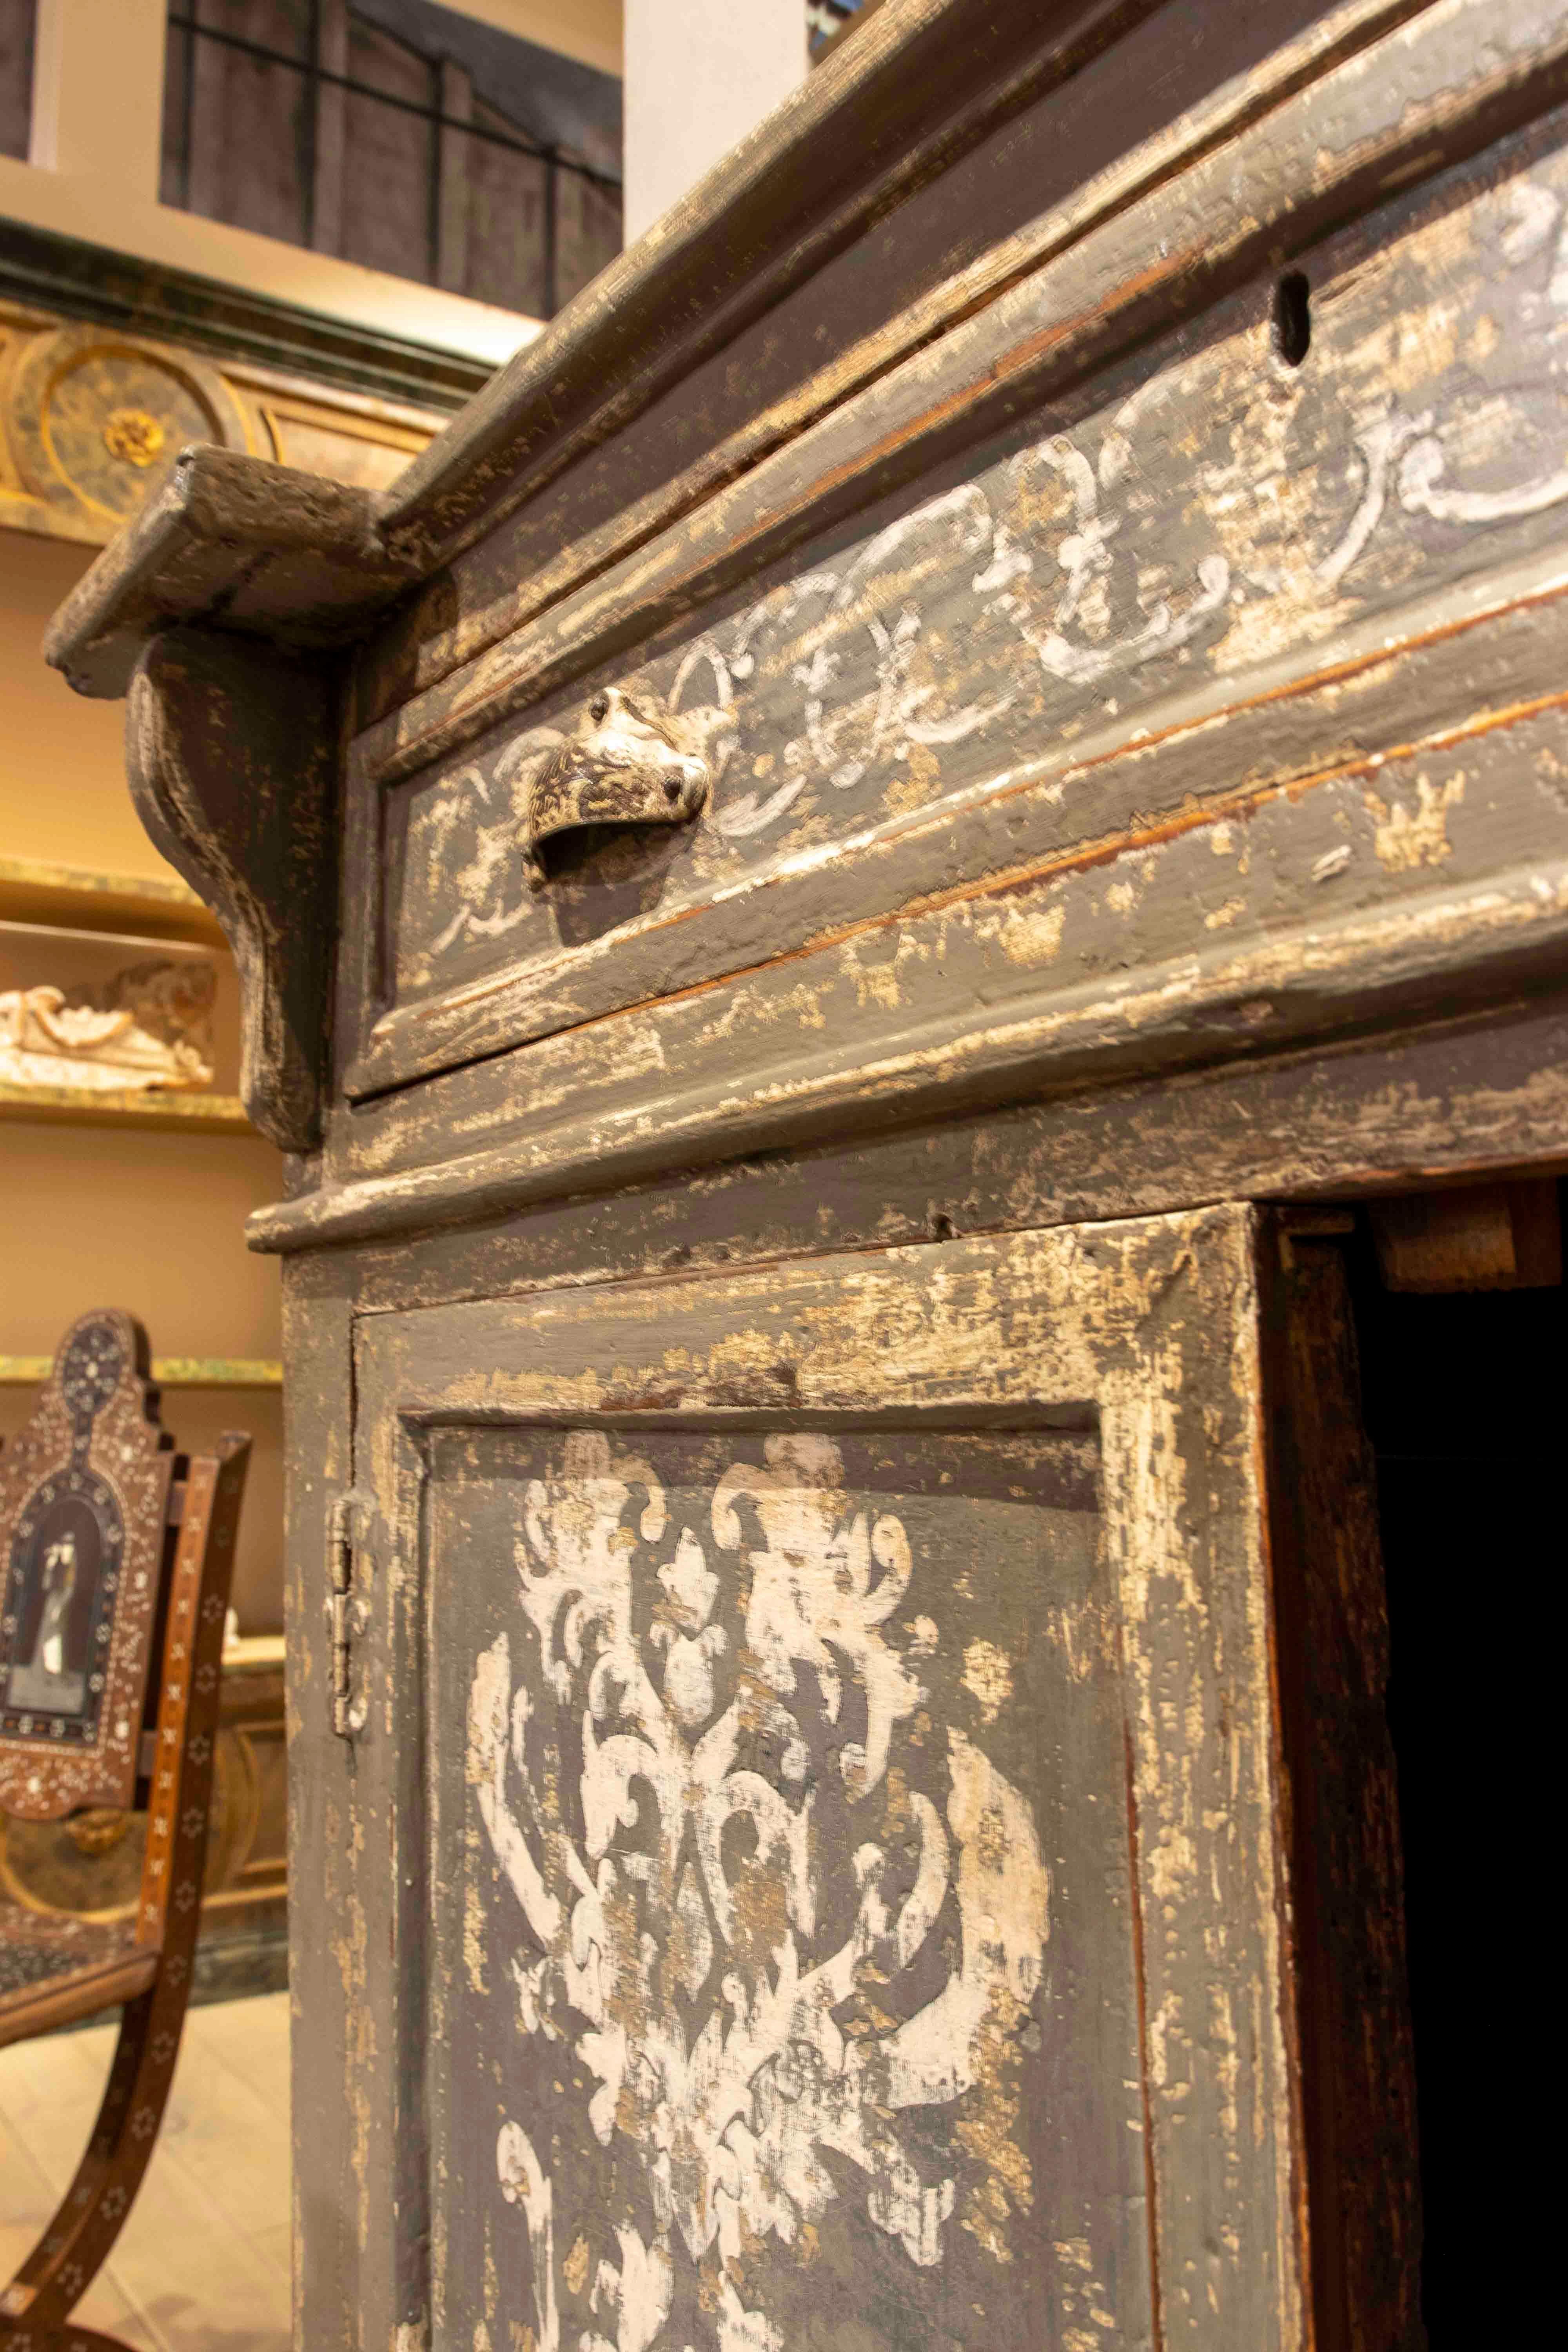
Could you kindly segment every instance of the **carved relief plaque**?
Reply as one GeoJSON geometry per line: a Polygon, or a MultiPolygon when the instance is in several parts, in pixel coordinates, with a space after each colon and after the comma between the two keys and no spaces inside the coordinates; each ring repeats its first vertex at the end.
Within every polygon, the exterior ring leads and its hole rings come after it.
{"type": "Polygon", "coordinates": [[[638,2352],[778,2352],[839,2341],[837,2316],[857,2314],[856,2347],[1043,2344],[1077,2311],[1112,2315],[1118,2344],[1147,2340],[1148,2277],[1114,2261],[1144,2183],[1136,1994],[1114,1613],[1100,1535],[1096,1439],[1063,1430],[854,1432],[469,1432],[437,1440],[429,1499],[434,1848],[462,1866],[433,1908],[437,1955],[429,2023],[436,2343],[468,2347],[480,2300],[491,2343],[638,2352]]]}
{"type": "Polygon", "coordinates": [[[26,1819],[49,1820],[93,1804],[128,1805],[133,1795],[161,1568],[172,1454],[148,1409],[145,1337],[128,1315],[100,1309],[81,1318],[66,1336],[35,1414],[0,1458],[0,1809],[26,1819]]]}

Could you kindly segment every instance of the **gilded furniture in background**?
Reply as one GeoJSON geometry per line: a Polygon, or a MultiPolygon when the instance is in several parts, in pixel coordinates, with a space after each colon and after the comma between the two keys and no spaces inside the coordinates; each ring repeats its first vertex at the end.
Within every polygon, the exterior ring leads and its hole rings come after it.
{"type": "Polygon", "coordinates": [[[282,371],[205,356],[159,340],[70,320],[0,299],[0,525],[98,544],[136,512],[148,488],[184,446],[198,441],[324,472],[336,479],[374,489],[384,488],[428,440],[438,418],[413,406],[311,382],[282,371]]]}
{"type": "Polygon", "coordinates": [[[300,310],[245,291],[13,222],[0,260],[0,526],[98,545],[132,515],[178,450],[194,440],[298,467],[374,491],[386,487],[488,373],[482,362],[300,310]]]}
{"type": "MultiPolygon", "coordinates": [[[[33,1417],[0,1458],[0,1803],[15,1829],[77,1825],[86,1844],[112,1849],[117,1825],[135,1804],[146,1808],[145,1850],[132,1900],[113,1917],[81,1917],[9,1900],[0,1904],[0,2046],[121,2008],[120,2042],[96,2124],[73,2184],[47,2231],[0,2295],[0,2346],[52,2343],[112,2247],[155,2145],[190,1996],[213,1785],[224,1625],[250,1439],[226,1434],[214,1457],[177,1458],[157,1422],[145,1335],[128,1315],[100,1308],[68,1330],[33,1417]]],[[[72,2328],[72,2345],[108,2352],[112,2340],[72,2328]]]]}

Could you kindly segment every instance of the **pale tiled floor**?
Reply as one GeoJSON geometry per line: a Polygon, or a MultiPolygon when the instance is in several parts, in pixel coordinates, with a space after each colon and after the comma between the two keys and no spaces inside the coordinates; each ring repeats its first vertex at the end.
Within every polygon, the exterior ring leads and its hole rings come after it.
{"type": "MultiPolygon", "coordinates": [[[[135,2352],[287,2352],[289,2336],[289,2187],[287,1994],[205,2006],[188,2014],[171,2099],[148,2174],[111,2257],[75,2315],[118,2336],[135,2352]]],[[[31,2247],[80,2156],[105,2078],[116,2030],[111,2026],[60,2034],[0,2050],[0,2284],[31,2247]]]]}

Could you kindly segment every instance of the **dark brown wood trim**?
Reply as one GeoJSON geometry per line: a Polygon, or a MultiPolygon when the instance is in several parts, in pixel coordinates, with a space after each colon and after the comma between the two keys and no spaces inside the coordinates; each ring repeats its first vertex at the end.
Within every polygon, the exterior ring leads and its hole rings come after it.
{"type": "Polygon", "coordinates": [[[1342,1239],[1305,1229],[1287,1212],[1266,1223],[1260,1260],[1274,1622],[1289,1830],[1305,2144],[1302,2211],[1311,2213],[1310,2257],[1318,2352],[1426,2352],[1419,2303],[1421,2224],[1413,2036],[1406,1979],[1396,1769],[1385,1708],[1388,1628],[1372,1448],[1360,1417],[1360,1377],[1342,1239]]]}
{"type": "Polygon", "coordinates": [[[234,951],[243,995],[241,1098],[255,1127],[285,1150],[307,1150],[319,1137],[328,1014],[331,920],[336,903],[336,701],[332,682],[321,665],[215,634],[170,631],[152,642],[132,681],[127,713],[127,761],[132,799],[153,841],[213,906],[234,951]]]}

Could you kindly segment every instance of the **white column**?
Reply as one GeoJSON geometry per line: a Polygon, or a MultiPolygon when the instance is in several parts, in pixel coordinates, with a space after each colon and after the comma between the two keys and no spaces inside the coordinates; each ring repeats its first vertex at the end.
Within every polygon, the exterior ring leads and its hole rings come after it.
{"type": "Polygon", "coordinates": [[[624,17],[625,235],[628,244],[689,189],[710,168],[804,80],[807,68],[805,0],[626,0],[624,17]]]}
{"type": "Polygon", "coordinates": [[[55,172],[114,179],[129,197],[155,203],[160,186],[166,0],[38,0],[29,161],[55,172]]]}

